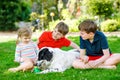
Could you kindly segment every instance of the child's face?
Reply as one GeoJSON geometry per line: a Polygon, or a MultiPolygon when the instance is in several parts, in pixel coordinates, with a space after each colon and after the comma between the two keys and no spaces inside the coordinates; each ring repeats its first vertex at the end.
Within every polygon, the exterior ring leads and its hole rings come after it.
{"type": "Polygon", "coordinates": [[[54,29],[52,35],[53,39],[57,40],[63,37],[65,36],[61,33],[59,31],[58,33],[58,29],[54,29]]]}
{"type": "Polygon", "coordinates": [[[22,36],[21,38],[21,42],[25,43],[26,44],[30,42],[31,40],[31,36],[22,36]]]}
{"type": "Polygon", "coordinates": [[[87,33],[84,31],[80,31],[80,36],[83,37],[81,38],[85,40],[93,38],[94,34],[92,32],[88,33],[87,33]]]}

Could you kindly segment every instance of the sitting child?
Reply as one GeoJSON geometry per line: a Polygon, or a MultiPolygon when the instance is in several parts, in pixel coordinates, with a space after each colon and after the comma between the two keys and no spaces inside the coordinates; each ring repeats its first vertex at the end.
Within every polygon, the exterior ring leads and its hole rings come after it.
{"type": "Polygon", "coordinates": [[[13,61],[21,63],[20,64],[20,66],[13,68],[11,68],[8,70],[14,72],[22,70],[23,71],[28,70],[33,68],[35,63],[37,59],[37,55],[39,48],[38,50],[37,44],[34,43],[31,39],[32,33],[31,29],[30,29],[26,27],[23,27],[18,30],[18,35],[16,43],[17,44],[16,47],[15,56],[15,60],[13,61]]]}
{"type": "Polygon", "coordinates": [[[78,27],[80,31],[80,49],[81,47],[80,54],[80,59],[75,60],[73,63],[73,67],[76,68],[84,69],[89,68],[100,68],[115,69],[116,67],[116,63],[117,65],[120,61],[120,54],[112,54],[112,53],[108,45],[108,43],[106,37],[102,32],[98,31],[97,30],[97,25],[93,22],[95,21],[90,20],[86,20],[82,22],[78,27]]]}
{"type": "Polygon", "coordinates": [[[71,47],[76,49],[80,51],[80,50],[79,46],[65,37],[65,35],[69,32],[69,28],[68,25],[63,22],[59,22],[55,27],[53,31],[47,31],[43,32],[41,36],[39,37],[38,42],[38,46],[40,50],[42,47],[47,47],[58,48],[67,47],[71,46],[71,47]]]}

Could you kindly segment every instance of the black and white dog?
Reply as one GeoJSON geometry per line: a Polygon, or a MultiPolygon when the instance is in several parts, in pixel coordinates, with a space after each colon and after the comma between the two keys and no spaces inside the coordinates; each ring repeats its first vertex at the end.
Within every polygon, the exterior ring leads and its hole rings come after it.
{"type": "Polygon", "coordinates": [[[56,72],[62,72],[71,67],[72,67],[72,66],[73,61],[77,58],[79,58],[79,56],[80,52],[75,49],[67,51],[64,51],[58,48],[45,47],[41,49],[38,55],[37,65],[42,71],[37,74],[39,74],[43,73],[56,72]]]}

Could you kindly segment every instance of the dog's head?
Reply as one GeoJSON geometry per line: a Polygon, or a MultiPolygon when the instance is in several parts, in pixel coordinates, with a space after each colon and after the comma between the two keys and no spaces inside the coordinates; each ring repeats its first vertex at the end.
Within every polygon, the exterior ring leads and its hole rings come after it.
{"type": "Polygon", "coordinates": [[[38,56],[37,64],[36,65],[42,70],[43,70],[47,69],[50,64],[51,61],[53,56],[53,52],[51,51],[47,48],[42,48],[44,49],[41,49],[38,55],[38,56]]]}

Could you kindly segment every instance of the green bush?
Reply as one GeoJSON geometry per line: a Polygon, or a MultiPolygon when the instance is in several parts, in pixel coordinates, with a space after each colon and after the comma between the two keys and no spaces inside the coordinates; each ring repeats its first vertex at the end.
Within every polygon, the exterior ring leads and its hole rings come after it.
{"type": "MultiPolygon", "coordinates": [[[[83,21],[86,19],[92,19],[93,21],[94,17],[86,15],[82,15],[78,18],[80,19],[67,19],[62,21],[65,22],[69,27],[69,32],[78,32],[79,30],[78,29],[78,25],[83,21]]],[[[49,22],[49,25],[48,30],[53,30],[54,28],[57,24],[58,22],[59,24],[60,20],[55,20],[57,21],[49,22]]]]}
{"type": "Polygon", "coordinates": [[[56,20],[56,21],[49,22],[48,29],[48,30],[52,31],[55,27],[57,24],[58,22],[59,24],[60,20],[56,20]]]}
{"type": "Polygon", "coordinates": [[[18,21],[25,20],[29,19],[28,16],[29,18],[30,8],[27,3],[24,3],[18,0],[11,0],[7,1],[3,0],[1,4],[0,2],[0,31],[12,31],[17,29],[17,27],[13,24],[18,21]]]}
{"type": "Polygon", "coordinates": [[[110,32],[118,30],[118,26],[119,26],[118,22],[115,20],[107,20],[101,23],[101,30],[105,32],[109,32],[110,30],[110,32]]]}
{"type": "Polygon", "coordinates": [[[69,9],[64,9],[61,11],[61,15],[63,19],[71,19],[73,17],[69,11],[67,10],[69,9]]]}
{"type": "MultiPolygon", "coordinates": [[[[77,32],[78,30],[79,20],[75,19],[71,19],[73,20],[66,20],[62,21],[64,22],[68,25],[69,29],[69,32],[77,32]]],[[[54,29],[58,22],[59,24],[60,20],[55,20],[57,21],[49,22],[49,28],[47,28],[51,31],[54,29]]]]}
{"type": "Polygon", "coordinates": [[[94,16],[86,15],[81,15],[79,18],[79,23],[80,23],[85,20],[88,19],[94,20],[94,16]]]}
{"type": "Polygon", "coordinates": [[[78,30],[79,20],[75,19],[71,19],[73,20],[65,20],[65,22],[69,27],[69,32],[78,32],[78,30]]]}
{"type": "Polygon", "coordinates": [[[87,13],[87,14],[91,14],[95,16],[97,16],[95,15],[104,16],[106,18],[111,16],[113,12],[113,0],[83,0],[82,2],[84,3],[81,5],[86,6],[86,9],[85,9],[87,13]]]}
{"type": "Polygon", "coordinates": [[[120,29],[120,12],[116,13],[114,13],[113,19],[117,20],[118,24],[119,24],[118,28],[120,29]]]}

